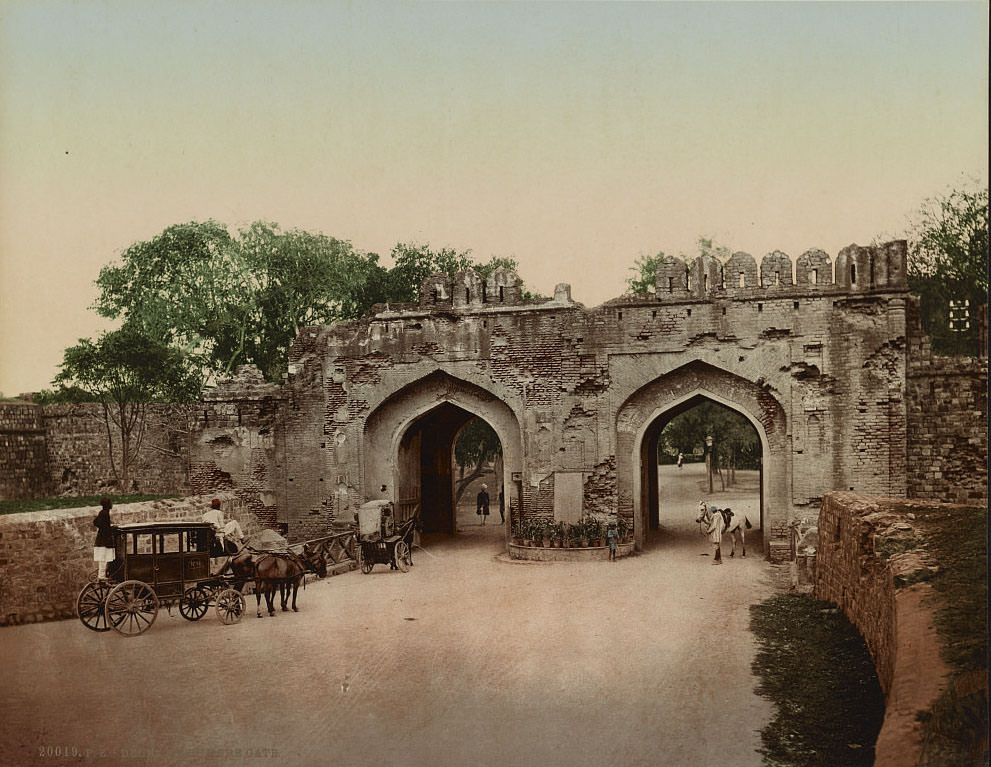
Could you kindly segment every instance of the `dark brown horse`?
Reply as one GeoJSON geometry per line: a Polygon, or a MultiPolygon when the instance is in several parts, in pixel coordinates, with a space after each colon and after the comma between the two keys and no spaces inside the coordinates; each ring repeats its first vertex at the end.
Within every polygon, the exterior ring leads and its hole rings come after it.
{"type": "Polygon", "coordinates": [[[258,617],[262,617],[261,608],[261,598],[264,593],[269,615],[275,617],[274,600],[275,589],[279,588],[282,611],[287,611],[291,588],[292,610],[297,612],[296,599],[299,585],[307,571],[313,572],[322,578],[326,575],[326,556],[323,548],[311,549],[308,545],[304,545],[302,554],[263,552],[247,548],[243,549],[230,559],[217,574],[223,574],[230,570],[240,591],[248,581],[254,581],[258,617]]]}

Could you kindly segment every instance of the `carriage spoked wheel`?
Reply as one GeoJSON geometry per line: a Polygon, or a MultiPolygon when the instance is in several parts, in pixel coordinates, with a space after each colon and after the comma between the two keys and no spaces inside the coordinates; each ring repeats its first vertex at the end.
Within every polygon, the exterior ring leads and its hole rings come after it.
{"type": "Polygon", "coordinates": [[[395,546],[394,551],[394,560],[396,565],[401,572],[408,572],[412,563],[411,553],[408,545],[403,541],[398,541],[395,546]]]}
{"type": "Polygon", "coordinates": [[[112,588],[106,599],[105,613],[107,621],[114,630],[126,637],[141,635],[154,623],[159,607],[159,600],[153,589],[146,583],[135,580],[127,580],[112,588]]]}
{"type": "Polygon", "coordinates": [[[217,593],[216,598],[216,613],[222,624],[229,625],[238,623],[241,619],[245,611],[246,607],[244,598],[242,594],[233,588],[225,588],[217,593]]]}
{"type": "Polygon", "coordinates": [[[179,602],[179,611],[183,618],[190,621],[196,621],[202,618],[207,612],[209,607],[210,595],[207,590],[200,586],[194,586],[187,589],[184,593],[179,602]]]}
{"type": "Polygon", "coordinates": [[[107,596],[111,589],[111,585],[105,582],[96,581],[87,583],[79,593],[76,603],[76,612],[81,622],[89,629],[101,632],[109,630],[105,612],[105,604],[107,596]]]}
{"type": "Polygon", "coordinates": [[[362,574],[369,574],[372,570],[374,566],[374,562],[364,556],[363,550],[359,547],[357,551],[357,557],[362,574]]]}

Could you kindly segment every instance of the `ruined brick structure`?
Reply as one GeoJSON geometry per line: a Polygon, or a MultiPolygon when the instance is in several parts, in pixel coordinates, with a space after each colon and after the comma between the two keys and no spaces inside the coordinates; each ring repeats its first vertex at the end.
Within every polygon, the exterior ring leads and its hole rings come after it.
{"type": "MultiPolygon", "coordinates": [[[[206,493],[229,490],[266,526],[285,528],[292,541],[315,537],[351,521],[360,502],[381,496],[396,500],[401,516],[417,510],[429,530],[454,532],[452,447],[462,427],[477,415],[493,426],[503,446],[502,488],[511,516],[576,521],[583,512],[618,513],[632,523],[638,547],[649,529],[663,522],[654,463],[660,431],[670,419],[706,399],[732,408],[753,424],[763,447],[760,526],[766,555],[780,561],[810,547],[821,497],[830,491],[960,502],[986,502],[987,360],[935,357],[920,328],[916,301],[906,293],[904,241],[872,248],[849,246],[833,262],[823,251],[808,251],[794,262],[778,251],[758,262],[737,252],[724,264],[712,258],[666,259],[657,272],[654,296],[624,296],[590,310],[572,300],[568,285],[559,285],[552,300],[524,303],[517,275],[501,269],[483,281],[473,272],[427,278],[417,304],[380,306],[359,322],[302,329],[290,351],[289,372],[282,386],[266,383],[255,368],[244,367],[192,405],[160,406],[136,475],[145,492],[206,493]]],[[[100,493],[110,474],[98,405],[38,407],[18,404],[0,407],[0,498],[28,497],[53,492],[100,493]]]]}
{"type": "Polygon", "coordinates": [[[771,253],[760,262],[741,252],[724,264],[713,258],[666,259],[657,271],[655,296],[625,296],[590,310],[571,300],[569,286],[559,285],[552,300],[524,304],[517,275],[500,269],[484,282],[471,270],[451,279],[436,274],[424,282],[417,305],[381,306],[360,322],[302,329],[290,353],[290,371],[284,386],[286,421],[285,484],[277,491],[294,519],[346,520],[364,499],[384,496],[395,500],[402,514],[418,509],[428,529],[454,531],[450,450],[461,427],[478,415],[498,433],[504,452],[503,491],[513,515],[573,520],[584,511],[616,512],[632,522],[639,546],[647,529],[658,524],[658,492],[654,459],[661,427],[673,417],[707,398],[736,410],[754,425],[764,450],[761,490],[765,553],[775,559],[790,556],[789,524],[797,514],[816,513],[822,494],[833,489],[896,497],[906,494],[906,315],[905,242],[897,241],[874,248],[849,246],[835,260],[819,250],[805,252],[794,264],[784,253],[771,253]]]}

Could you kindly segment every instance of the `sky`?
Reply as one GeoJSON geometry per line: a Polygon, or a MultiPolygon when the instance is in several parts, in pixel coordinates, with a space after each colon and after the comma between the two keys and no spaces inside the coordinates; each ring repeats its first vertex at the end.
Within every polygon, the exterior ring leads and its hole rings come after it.
{"type": "Polygon", "coordinates": [[[91,310],[98,271],[136,241],[149,239],[174,223],[215,219],[235,230],[259,219],[341,238],[391,264],[388,254],[398,241],[469,250],[479,259],[513,256],[526,286],[549,295],[560,281],[572,284],[572,298],[591,307],[622,294],[635,258],[659,252],[693,255],[700,235],[759,258],[777,248],[795,257],[813,247],[834,255],[846,245],[902,235],[923,199],[988,179],[988,2],[789,2],[423,3],[161,0],[0,0],[0,392],[8,396],[49,387],[66,347],[111,327],[91,310]]]}

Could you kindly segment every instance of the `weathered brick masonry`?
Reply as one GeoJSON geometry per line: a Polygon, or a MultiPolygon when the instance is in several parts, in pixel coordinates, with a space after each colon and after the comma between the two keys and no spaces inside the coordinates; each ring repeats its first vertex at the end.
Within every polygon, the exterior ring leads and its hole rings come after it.
{"type": "Polygon", "coordinates": [[[42,408],[25,403],[0,404],[0,500],[42,497],[51,494],[51,483],[47,469],[46,434],[42,408]]]}
{"type": "Polygon", "coordinates": [[[137,460],[131,469],[132,487],[115,488],[102,405],[95,403],[40,406],[29,404],[0,404],[0,500],[18,499],[54,495],[84,495],[105,492],[137,491],[153,494],[181,494],[189,491],[188,472],[188,405],[154,404],[148,406],[147,425],[137,460]]]}
{"type": "Polygon", "coordinates": [[[987,503],[988,435],[988,358],[945,357],[934,354],[921,328],[917,300],[910,303],[909,321],[910,343],[907,376],[907,436],[908,454],[907,487],[909,497],[954,503],[987,503]]]}
{"type": "Polygon", "coordinates": [[[790,556],[789,526],[796,516],[815,515],[824,492],[838,489],[900,497],[906,493],[906,319],[905,242],[870,248],[852,246],[841,251],[834,264],[823,251],[810,251],[793,262],[781,252],[767,255],[759,265],[747,254],[737,253],[724,265],[713,258],[667,259],[658,271],[655,296],[624,296],[592,310],[572,301],[568,285],[559,286],[552,301],[521,304],[517,275],[500,270],[484,282],[470,270],[452,280],[436,274],[424,282],[419,305],[382,306],[361,322],[303,329],[290,352],[290,372],[284,387],[287,411],[286,482],[290,521],[347,519],[362,500],[383,495],[430,516],[442,502],[446,443],[460,422],[480,415],[496,429],[505,453],[504,493],[516,515],[560,518],[577,510],[617,512],[632,521],[639,543],[656,512],[656,491],[640,472],[664,422],[704,398],[729,406],[750,419],[764,446],[763,524],[766,552],[775,559],[790,556]]]}
{"type": "MultiPolygon", "coordinates": [[[[591,310],[573,301],[565,284],[550,301],[523,304],[517,275],[500,269],[485,282],[469,270],[452,281],[438,274],[424,281],[419,305],[381,306],[360,322],[302,329],[290,351],[289,372],[282,386],[267,384],[254,368],[243,368],[192,405],[155,406],[135,477],[140,491],[170,493],[233,491],[265,526],[287,526],[292,541],[315,537],[351,520],[357,505],[370,498],[391,497],[405,514],[417,509],[438,530],[450,525],[450,446],[462,425],[479,415],[497,430],[505,455],[502,485],[510,517],[575,518],[583,512],[621,515],[632,522],[638,543],[657,520],[657,488],[646,468],[664,422],[705,398],[743,413],[759,434],[764,452],[762,520],[765,552],[774,559],[794,557],[796,528],[815,521],[822,495],[833,490],[951,500],[986,500],[987,362],[934,357],[920,331],[916,303],[906,292],[903,241],[874,248],[846,247],[833,263],[823,251],[809,251],[794,261],[777,252],[757,262],[738,252],[728,261],[667,259],[658,270],[654,296],[623,296],[591,310]]],[[[104,492],[112,479],[100,405],[0,405],[0,497],[104,492]]]]}

